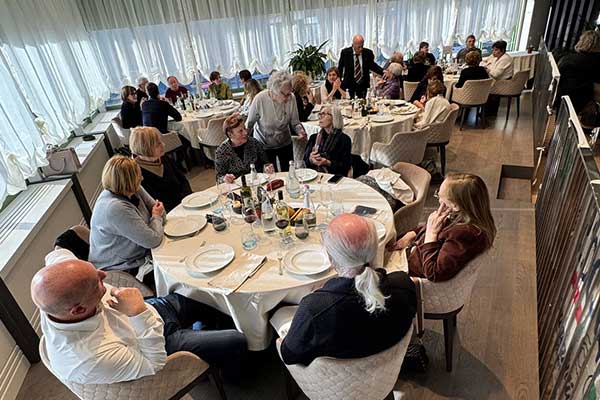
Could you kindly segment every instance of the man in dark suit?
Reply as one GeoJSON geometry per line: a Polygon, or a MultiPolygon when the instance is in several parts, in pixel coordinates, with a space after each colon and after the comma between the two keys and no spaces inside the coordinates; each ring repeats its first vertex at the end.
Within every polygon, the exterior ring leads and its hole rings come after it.
{"type": "Polygon", "coordinates": [[[375,61],[374,53],[370,49],[364,48],[364,38],[358,34],[353,37],[352,43],[352,47],[345,48],[341,51],[338,68],[342,77],[342,88],[348,91],[351,98],[357,97],[362,98],[366,98],[366,93],[370,86],[370,72],[372,71],[379,75],[389,75],[375,61]]]}
{"type": "Polygon", "coordinates": [[[181,121],[183,116],[167,101],[159,99],[159,93],[158,86],[152,82],[147,85],[147,91],[150,99],[144,101],[142,105],[142,113],[143,125],[155,127],[162,133],[168,133],[168,117],[171,116],[176,121],[181,121]]]}

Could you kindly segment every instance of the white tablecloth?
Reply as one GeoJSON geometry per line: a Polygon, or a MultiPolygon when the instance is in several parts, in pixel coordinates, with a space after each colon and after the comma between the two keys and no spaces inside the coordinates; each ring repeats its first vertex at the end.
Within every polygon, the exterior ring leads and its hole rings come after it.
{"type": "Polygon", "coordinates": [[[218,107],[209,110],[215,114],[207,118],[200,118],[197,112],[182,112],[182,121],[169,121],[168,128],[171,131],[176,131],[182,135],[190,141],[193,148],[202,149],[198,137],[199,129],[206,129],[210,120],[214,118],[220,118],[231,114],[239,110],[240,107],[238,103],[234,103],[236,104],[234,108],[224,110],[218,107]]]}
{"type": "MultiPolygon", "coordinates": [[[[268,257],[268,262],[236,292],[226,295],[222,290],[208,286],[208,281],[217,276],[225,276],[243,267],[238,256],[244,252],[240,239],[240,229],[247,226],[238,215],[241,225],[232,224],[226,231],[217,234],[209,223],[196,237],[174,241],[165,238],[159,247],[153,250],[155,280],[158,297],[175,292],[210,305],[231,316],[239,330],[246,335],[250,351],[259,351],[267,348],[271,338],[271,330],[268,325],[268,312],[282,302],[298,304],[303,297],[322,285],[335,274],[332,270],[313,277],[294,276],[286,271],[283,275],[279,275],[276,254],[278,236],[269,237],[270,243],[262,243],[250,253],[268,257]],[[224,243],[233,247],[237,256],[228,266],[206,278],[201,279],[192,277],[187,273],[184,265],[180,262],[181,258],[192,253],[204,239],[207,244],[224,243]]],[[[359,182],[349,178],[343,178],[338,184],[332,187],[336,202],[342,202],[346,211],[351,211],[357,204],[376,208],[382,212],[376,218],[386,226],[386,236],[380,243],[376,265],[383,265],[385,243],[395,238],[395,231],[392,211],[387,202],[378,192],[359,182]]],[[[168,217],[199,217],[210,212],[211,207],[199,210],[185,209],[180,205],[170,212],[168,217]]],[[[310,233],[309,238],[303,241],[295,240],[294,247],[307,243],[319,243],[319,234],[315,231],[310,233]]],[[[320,185],[313,181],[309,186],[314,189],[313,200],[318,205],[320,201],[320,185]]],[[[319,207],[317,213],[319,222],[324,220],[324,207],[319,207]]],[[[300,200],[292,201],[285,199],[292,206],[300,206],[300,200]]],[[[330,175],[325,174],[321,182],[325,182],[330,175]]],[[[286,174],[277,174],[282,178],[286,174]]]]}

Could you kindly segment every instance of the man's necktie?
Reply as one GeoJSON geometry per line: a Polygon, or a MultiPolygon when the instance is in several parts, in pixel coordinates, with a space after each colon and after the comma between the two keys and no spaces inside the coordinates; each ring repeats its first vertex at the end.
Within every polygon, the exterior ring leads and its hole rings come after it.
{"type": "Polygon", "coordinates": [[[354,79],[356,83],[360,82],[360,81],[362,78],[362,71],[358,54],[355,54],[354,74],[354,79]]]}

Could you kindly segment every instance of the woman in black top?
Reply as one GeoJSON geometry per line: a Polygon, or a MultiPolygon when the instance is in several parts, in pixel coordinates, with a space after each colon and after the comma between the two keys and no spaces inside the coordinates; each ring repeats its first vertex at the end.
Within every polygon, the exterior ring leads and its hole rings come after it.
{"type": "Polygon", "coordinates": [[[343,126],[343,118],[340,109],[335,106],[324,105],[319,114],[319,125],[321,129],[319,133],[310,137],[307,144],[304,156],[304,161],[307,167],[319,171],[333,174],[346,176],[350,170],[351,164],[351,141],[350,137],[342,132],[343,126]]]}
{"type": "Polygon", "coordinates": [[[140,105],[137,98],[136,89],[132,86],[124,86],[121,90],[121,97],[123,101],[120,112],[122,124],[124,129],[130,129],[138,126],[142,126],[142,114],[140,105]]]}
{"type": "MultiPolygon", "coordinates": [[[[442,70],[440,66],[434,65],[429,68],[424,78],[420,81],[410,100],[411,104],[415,101],[421,101],[422,97],[426,96],[429,83],[434,80],[438,80],[443,83],[443,74],[442,70]]],[[[445,97],[445,89],[443,94],[445,97]]]]}
{"type": "Polygon", "coordinates": [[[140,127],[132,130],[129,141],[131,150],[135,158],[136,163],[140,166],[143,178],[142,185],[145,190],[155,199],[162,201],[166,212],[168,212],[180,204],[183,198],[192,193],[190,185],[187,179],[174,164],[170,157],[164,157],[164,146],[161,140],[161,134],[158,129],[151,127],[140,127]]]}
{"type": "Polygon", "coordinates": [[[426,57],[425,53],[418,51],[420,52],[415,53],[410,64],[409,63],[408,72],[404,80],[411,82],[420,82],[426,74],[429,68],[430,67],[424,64],[426,57]]]}
{"type": "Polygon", "coordinates": [[[301,71],[296,71],[293,76],[292,83],[292,89],[296,100],[299,119],[302,122],[306,122],[314,107],[314,100],[313,95],[309,87],[307,76],[301,71]]]}
{"type": "Polygon", "coordinates": [[[329,103],[334,100],[341,99],[347,97],[347,93],[341,86],[340,74],[337,67],[332,67],[327,70],[326,77],[327,77],[324,83],[320,88],[321,102],[322,104],[329,103]]]}
{"type": "Polygon", "coordinates": [[[469,80],[475,80],[488,79],[489,76],[485,68],[479,65],[481,61],[481,56],[479,52],[475,51],[469,51],[465,56],[465,60],[467,67],[462,70],[458,81],[455,85],[456,88],[460,88],[463,87],[464,83],[469,80]]]}

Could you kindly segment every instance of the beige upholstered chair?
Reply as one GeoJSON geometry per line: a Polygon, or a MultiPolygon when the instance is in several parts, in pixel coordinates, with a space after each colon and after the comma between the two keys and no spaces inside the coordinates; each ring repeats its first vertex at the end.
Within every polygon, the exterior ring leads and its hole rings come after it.
{"type": "Polygon", "coordinates": [[[506,97],[508,101],[507,106],[506,121],[508,119],[513,98],[516,98],[517,104],[517,117],[519,117],[520,111],[520,97],[530,75],[530,70],[518,71],[510,80],[497,80],[493,83],[490,94],[502,97],[506,97]]]}
{"type": "Polygon", "coordinates": [[[113,129],[120,141],[122,146],[128,146],[129,144],[130,129],[124,129],[122,123],[120,116],[116,116],[118,117],[114,117],[111,121],[111,125],[113,129]]]}
{"type": "MultiPolygon", "coordinates": [[[[132,381],[109,384],[83,384],[65,381],[61,382],[66,386],[78,397],[83,400],[173,400],[185,398],[191,400],[190,396],[185,395],[202,380],[209,376],[219,391],[221,399],[225,400],[226,398],[222,383],[217,373],[213,372],[205,361],[190,352],[181,351],[168,356],[165,366],[154,375],[145,377],[132,381]]],[[[39,347],[41,360],[48,370],[54,374],[50,366],[45,347],[45,339],[42,335],[39,347]]]]}
{"type": "Polygon", "coordinates": [[[401,236],[408,231],[417,227],[420,221],[430,185],[431,177],[428,171],[416,165],[403,162],[398,162],[391,169],[401,175],[402,180],[410,186],[415,195],[415,201],[400,208],[394,214],[394,221],[397,234],[401,236]]]}
{"type": "MultiPolygon", "coordinates": [[[[424,319],[439,320],[443,320],[446,368],[449,373],[452,369],[453,357],[453,345],[454,333],[457,323],[457,315],[462,309],[465,303],[468,303],[480,269],[485,264],[485,254],[477,257],[473,260],[450,281],[436,282],[421,278],[412,278],[416,284],[420,285],[421,291],[422,311],[424,319]]],[[[419,334],[422,334],[422,326],[419,326],[419,334]]]]}
{"type": "Polygon", "coordinates": [[[456,104],[452,104],[448,107],[449,112],[443,121],[428,125],[430,129],[427,135],[427,147],[435,147],[439,148],[441,169],[442,175],[445,175],[446,158],[445,147],[449,142],[453,132],[460,107],[456,104]]]}
{"type": "Polygon", "coordinates": [[[216,148],[228,138],[223,131],[223,124],[225,117],[221,118],[214,118],[209,121],[207,128],[203,128],[199,129],[198,138],[200,143],[207,158],[214,162],[216,148]]]}
{"type": "Polygon", "coordinates": [[[469,80],[464,83],[463,87],[459,88],[454,87],[452,93],[451,101],[460,105],[462,111],[462,115],[460,129],[462,129],[466,115],[466,109],[476,107],[479,115],[481,115],[483,123],[485,124],[485,116],[483,109],[488,99],[493,81],[492,77],[487,79],[477,80],[469,80]]]}
{"type": "Polygon", "coordinates": [[[420,82],[414,82],[404,81],[403,84],[403,88],[404,98],[406,101],[410,101],[419,83],[420,82]]]}
{"type": "Polygon", "coordinates": [[[307,140],[303,140],[299,139],[297,135],[292,135],[293,153],[294,159],[296,162],[304,160],[303,159],[307,143],[307,140]]]}
{"type": "Polygon", "coordinates": [[[400,132],[395,134],[388,144],[377,142],[373,144],[371,152],[371,160],[376,167],[389,167],[401,161],[416,164],[420,163],[423,159],[427,142],[429,127],[422,128],[409,132],[400,132]]]}
{"type": "MultiPolygon", "coordinates": [[[[392,347],[374,355],[356,359],[340,359],[329,357],[318,357],[307,366],[299,365],[285,365],[289,372],[307,397],[311,400],[372,400],[393,399],[393,388],[396,382],[413,330],[412,326],[402,340],[392,347]]],[[[281,357],[280,342],[277,342],[277,350],[281,357]]]]}

